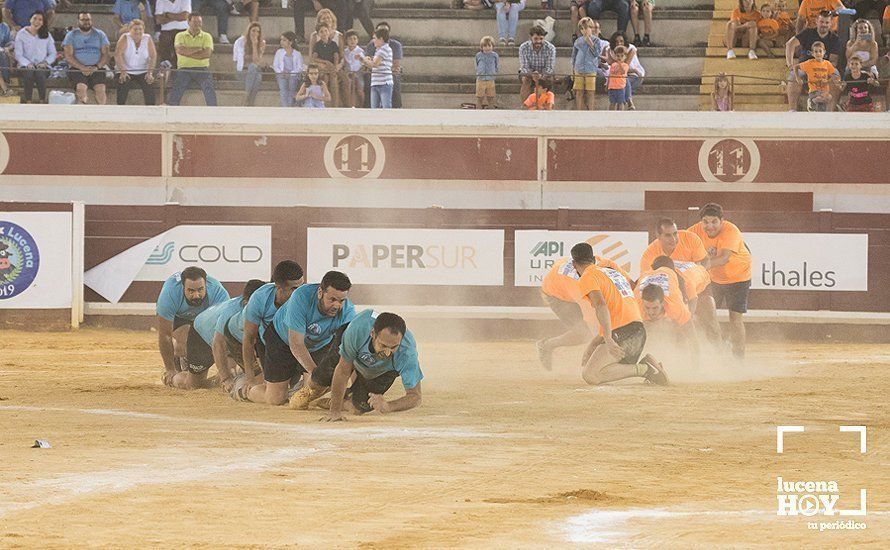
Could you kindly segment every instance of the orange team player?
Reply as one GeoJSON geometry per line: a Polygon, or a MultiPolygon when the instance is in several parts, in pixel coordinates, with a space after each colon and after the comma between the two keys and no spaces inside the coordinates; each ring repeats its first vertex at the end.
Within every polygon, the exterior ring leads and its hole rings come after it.
{"type": "Polygon", "coordinates": [[[592,254],[587,257],[572,258],[575,268],[580,275],[579,286],[582,293],[590,302],[600,327],[600,336],[591,343],[582,363],[582,377],[588,384],[595,385],[611,382],[631,377],[642,377],[655,384],[667,386],[668,378],[662,365],[649,354],[640,359],[646,340],[646,332],[629,279],[618,271],[610,268],[599,268],[594,265],[595,259],[592,254]]]}
{"type": "Polygon", "coordinates": [[[693,364],[698,365],[699,348],[691,313],[687,303],[686,282],[676,270],[671,259],[660,255],[654,263],[662,265],[640,275],[635,294],[647,332],[655,325],[662,324],[662,321],[669,321],[676,330],[672,330],[690,349],[693,364]]]}
{"type": "Polygon", "coordinates": [[[706,268],[699,264],[692,262],[674,261],[665,256],[660,256],[653,261],[653,269],[663,267],[673,267],[681,277],[684,285],[688,308],[711,342],[718,342],[720,338],[720,330],[717,318],[714,300],[709,291],[710,277],[706,268]]]}
{"type": "Polygon", "coordinates": [[[699,236],[685,230],[678,230],[675,221],[668,218],[661,218],[656,225],[656,240],[651,243],[643,253],[640,266],[641,273],[651,270],[654,259],[662,255],[667,256],[676,261],[685,261],[706,264],[708,256],[699,236]]]}
{"type": "Polygon", "coordinates": [[[733,352],[737,357],[743,358],[745,353],[745,328],[742,315],[747,312],[747,304],[751,283],[751,254],[738,227],[724,218],[723,208],[718,204],[709,202],[700,211],[700,221],[688,229],[701,238],[708,252],[709,258],[709,272],[711,279],[711,293],[718,307],[724,302],[729,311],[730,327],[730,336],[733,352]]]}
{"type": "Polygon", "coordinates": [[[552,84],[549,78],[541,77],[538,81],[535,91],[527,97],[523,104],[528,110],[552,110],[554,106],[555,97],[552,91],[552,84]]]}
{"type": "MultiPolygon", "coordinates": [[[[839,0],[801,0],[798,11],[798,17],[796,25],[796,30],[798,34],[806,28],[816,28],[816,19],[819,14],[824,11],[831,12],[836,10],[845,8],[844,4],[839,0]]],[[[837,32],[838,18],[834,17],[832,23],[831,30],[837,32]]]]}
{"type": "MultiPolygon", "coordinates": [[[[543,280],[541,289],[544,300],[568,330],[559,336],[541,340],[536,343],[539,360],[546,370],[552,370],[552,355],[555,348],[577,345],[588,342],[592,336],[596,336],[598,331],[592,307],[582,294],[578,283],[580,276],[574,266],[574,258],[586,259],[594,255],[593,248],[588,242],[575,244],[571,250],[571,257],[562,258],[556,261],[543,280]]],[[[625,272],[612,260],[594,256],[595,266],[615,269],[627,276],[625,272]]]]}

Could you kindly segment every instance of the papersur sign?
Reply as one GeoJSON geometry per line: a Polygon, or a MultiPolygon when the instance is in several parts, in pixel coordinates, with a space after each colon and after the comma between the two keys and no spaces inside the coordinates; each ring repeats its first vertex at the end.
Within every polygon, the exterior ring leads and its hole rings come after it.
{"type": "Polygon", "coordinates": [[[404,229],[328,228],[308,228],[307,279],[317,283],[327,271],[333,270],[345,272],[353,283],[363,284],[464,285],[503,285],[503,258],[504,230],[404,229]]]}
{"type": "Polygon", "coordinates": [[[868,291],[868,234],[778,233],[742,233],[752,255],[752,288],[771,290],[846,291],[868,291]]]}
{"type": "Polygon", "coordinates": [[[592,247],[596,256],[611,259],[627,270],[634,279],[639,275],[639,261],[648,244],[648,232],[573,231],[518,230],[515,233],[515,286],[540,286],[543,278],[558,259],[570,255],[571,248],[577,243],[588,242],[592,247]]]}

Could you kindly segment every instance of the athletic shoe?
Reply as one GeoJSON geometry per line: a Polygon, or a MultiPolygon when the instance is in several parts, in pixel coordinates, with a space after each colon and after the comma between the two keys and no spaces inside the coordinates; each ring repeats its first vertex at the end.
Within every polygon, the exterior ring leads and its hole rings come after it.
{"type": "Polygon", "coordinates": [[[220,34],[218,40],[219,44],[230,44],[229,38],[228,38],[226,34],[220,34]]]}
{"type": "Polygon", "coordinates": [[[501,37],[499,40],[500,47],[501,46],[505,46],[507,45],[507,41],[505,38],[501,37]]]}
{"type": "Polygon", "coordinates": [[[311,402],[321,397],[327,392],[327,388],[313,388],[307,383],[292,395],[289,400],[289,408],[295,410],[307,410],[311,402]]]}
{"type": "Polygon", "coordinates": [[[330,410],[331,397],[323,397],[318,399],[311,403],[311,406],[324,410],[330,410]]]}
{"type": "Polygon", "coordinates": [[[247,377],[244,373],[237,375],[234,379],[232,388],[229,394],[231,398],[237,401],[247,401],[247,396],[243,393],[246,388],[247,377]]]}
{"type": "Polygon", "coordinates": [[[507,45],[510,46],[515,46],[515,41],[513,38],[509,38],[508,41],[507,45]]]}
{"type": "Polygon", "coordinates": [[[552,371],[552,350],[548,350],[544,344],[545,340],[541,340],[536,342],[536,348],[539,360],[544,369],[548,371],[552,371]]]}
{"type": "Polygon", "coordinates": [[[628,110],[635,110],[635,106],[632,100],[633,99],[628,99],[626,103],[627,109],[628,110]]]}
{"type": "Polygon", "coordinates": [[[652,355],[647,354],[640,362],[648,366],[648,370],[644,376],[647,381],[656,385],[665,386],[669,384],[669,380],[665,369],[662,364],[657,361],[652,355]]]}
{"type": "Polygon", "coordinates": [[[733,49],[729,49],[728,51],[727,49],[726,59],[730,60],[731,59],[735,59],[736,57],[736,55],[733,49]]]}
{"type": "Polygon", "coordinates": [[[754,60],[758,59],[758,57],[753,49],[751,49],[750,51],[749,49],[748,57],[749,59],[754,60]]]}
{"type": "Polygon", "coordinates": [[[642,46],[645,47],[652,47],[656,46],[651,42],[651,40],[648,34],[643,37],[642,46]]]}

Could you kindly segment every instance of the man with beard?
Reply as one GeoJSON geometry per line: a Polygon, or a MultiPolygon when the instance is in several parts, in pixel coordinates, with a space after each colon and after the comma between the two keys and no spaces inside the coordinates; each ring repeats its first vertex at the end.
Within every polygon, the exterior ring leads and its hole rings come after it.
{"type": "Polygon", "coordinates": [[[187,354],[188,335],[197,315],[211,306],[224,302],[230,298],[228,293],[218,280],[207,276],[203,269],[196,267],[188,267],[181,272],[171,275],[165,282],[159,295],[156,306],[159,350],[164,364],[165,372],[163,378],[164,383],[170,387],[173,383],[173,379],[178,372],[185,370],[182,364],[187,354]]]}
{"type": "Polygon", "coordinates": [[[105,33],[98,29],[93,28],[91,14],[87,13],[78,13],[78,29],[73,29],[67,33],[63,41],[64,56],[70,68],[68,72],[68,80],[74,87],[78,102],[85,104],[87,100],[87,89],[93,89],[97,104],[106,105],[106,72],[104,68],[110,60],[110,43],[105,33]]]}

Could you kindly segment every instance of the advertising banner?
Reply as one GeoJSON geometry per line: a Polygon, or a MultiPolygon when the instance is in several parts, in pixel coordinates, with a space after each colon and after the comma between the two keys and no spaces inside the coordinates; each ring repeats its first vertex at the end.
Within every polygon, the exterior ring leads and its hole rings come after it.
{"type": "Polygon", "coordinates": [[[116,304],[133,281],[164,281],[172,274],[191,266],[202,267],[211,276],[223,282],[242,282],[253,278],[268,280],[271,274],[271,226],[211,225],[180,225],[130,248],[94,267],[85,273],[84,280],[86,285],[111,302],[116,304]]]}
{"type": "Polygon", "coordinates": [[[503,285],[503,254],[504,230],[400,229],[332,228],[308,228],[307,271],[309,280],[317,283],[328,270],[344,271],[354,283],[361,284],[465,285],[503,285]]]}
{"type": "Polygon", "coordinates": [[[72,307],[72,212],[0,212],[0,309],[56,309],[72,307]]]}
{"type": "Polygon", "coordinates": [[[558,259],[570,255],[571,248],[576,244],[585,241],[592,245],[595,255],[611,259],[620,265],[634,278],[639,277],[639,259],[648,245],[648,232],[577,231],[517,230],[515,234],[515,286],[540,286],[542,279],[558,259]]]}
{"type": "Polygon", "coordinates": [[[768,233],[745,233],[744,237],[752,255],[752,289],[828,291],[868,291],[868,234],[768,233]]]}

